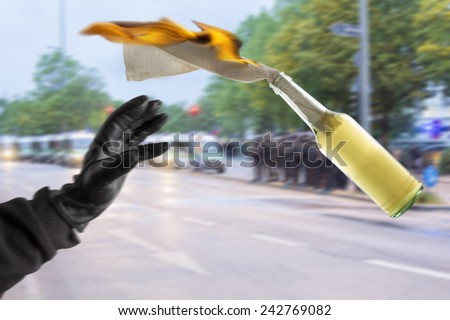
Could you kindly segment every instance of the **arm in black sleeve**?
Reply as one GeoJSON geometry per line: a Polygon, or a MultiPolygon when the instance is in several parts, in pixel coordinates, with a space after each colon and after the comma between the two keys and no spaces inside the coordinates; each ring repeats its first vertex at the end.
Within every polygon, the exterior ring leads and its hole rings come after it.
{"type": "Polygon", "coordinates": [[[112,113],[94,138],[85,157],[80,174],[74,176],[74,181],[65,185],[59,190],[50,191],[47,187],[39,190],[30,202],[20,197],[0,205],[0,294],[13,286],[28,274],[35,272],[46,262],[53,258],[58,249],[74,247],[79,241],[73,229],[82,232],[90,221],[99,216],[114,200],[119,193],[128,173],[140,162],[157,157],[167,151],[170,146],[166,142],[142,144],[148,136],[158,131],[168,119],[166,114],[157,114],[161,102],[157,100],[149,101],[146,96],[140,96],[126,103],[112,113]]]}
{"type": "Polygon", "coordinates": [[[36,271],[46,262],[52,259],[55,255],[58,249],[70,248],[78,244],[79,241],[71,226],[59,215],[50,203],[49,192],[49,188],[43,188],[36,192],[36,193],[31,201],[21,198],[14,199],[0,205],[0,298],[2,293],[9,289],[17,283],[27,275],[36,271]]]}

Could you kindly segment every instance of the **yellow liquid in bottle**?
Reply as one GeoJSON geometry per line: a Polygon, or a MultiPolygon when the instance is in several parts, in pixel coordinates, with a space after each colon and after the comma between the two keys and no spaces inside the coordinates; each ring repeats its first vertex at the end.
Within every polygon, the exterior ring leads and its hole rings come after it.
{"type": "Polygon", "coordinates": [[[413,205],[423,188],[422,184],[414,178],[410,172],[406,169],[353,119],[346,114],[330,112],[326,112],[323,118],[315,123],[313,127],[320,150],[328,158],[377,204],[391,217],[399,217],[413,205]]]}

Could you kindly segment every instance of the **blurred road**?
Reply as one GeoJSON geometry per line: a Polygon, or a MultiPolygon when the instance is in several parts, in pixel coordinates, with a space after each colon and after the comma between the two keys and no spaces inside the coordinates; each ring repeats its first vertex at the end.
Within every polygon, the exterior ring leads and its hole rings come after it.
{"type": "MultiPolygon", "coordinates": [[[[216,175],[171,169],[139,168],[132,172],[120,196],[111,208],[89,226],[81,236],[82,243],[73,249],[60,251],[55,259],[4,295],[4,299],[450,299],[450,212],[412,210],[399,219],[391,219],[371,202],[252,184],[216,175]]],[[[2,183],[1,202],[17,196],[30,197],[36,189],[46,185],[56,188],[68,181],[77,170],[48,165],[16,163],[1,163],[0,176],[2,183]]]]}

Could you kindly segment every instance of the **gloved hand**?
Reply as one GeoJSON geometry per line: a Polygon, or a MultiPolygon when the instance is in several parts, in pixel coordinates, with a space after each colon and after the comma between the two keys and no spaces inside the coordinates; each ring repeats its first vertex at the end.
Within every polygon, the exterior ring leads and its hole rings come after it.
{"type": "Polygon", "coordinates": [[[159,130],[164,124],[168,118],[166,114],[157,114],[161,102],[157,100],[149,102],[146,96],[139,96],[129,101],[113,112],[96,135],[84,159],[82,169],[79,175],[74,176],[74,182],[63,186],[61,190],[52,190],[50,194],[50,201],[62,217],[73,227],[82,233],[88,222],[96,218],[111,204],[118,194],[128,174],[139,162],[154,158],[164,153],[169,148],[168,143],[161,143],[141,145],[147,136],[159,130]]]}

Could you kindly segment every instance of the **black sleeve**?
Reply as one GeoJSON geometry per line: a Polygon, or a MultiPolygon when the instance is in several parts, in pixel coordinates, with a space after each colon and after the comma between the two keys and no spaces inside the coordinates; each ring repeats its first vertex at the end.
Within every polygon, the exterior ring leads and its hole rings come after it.
{"type": "Polygon", "coordinates": [[[21,198],[14,199],[0,205],[0,298],[2,293],[9,289],[21,280],[28,274],[35,272],[46,262],[52,259],[55,255],[58,249],[69,248],[79,244],[78,238],[68,223],[66,223],[52,207],[49,200],[49,188],[43,188],[36,192],[36,193],[31,201],[21,198]]]}

